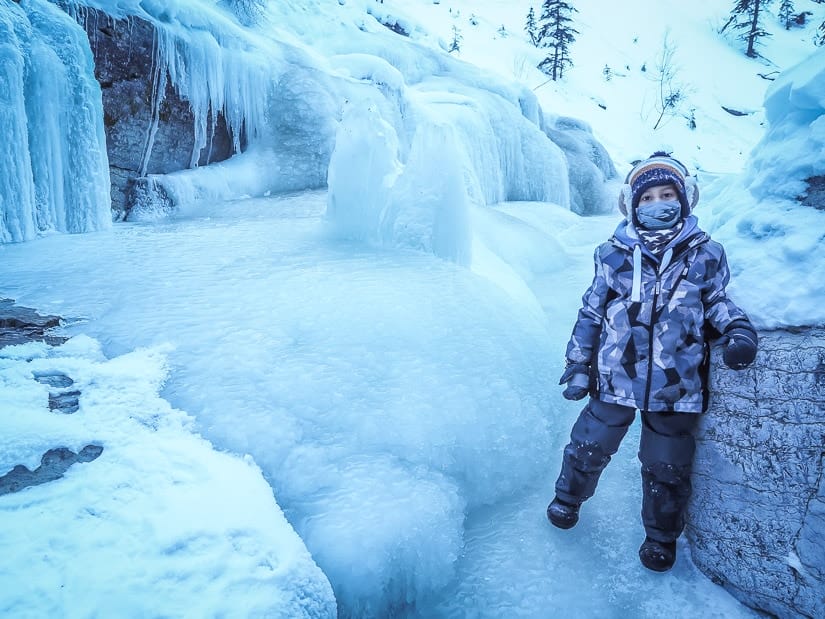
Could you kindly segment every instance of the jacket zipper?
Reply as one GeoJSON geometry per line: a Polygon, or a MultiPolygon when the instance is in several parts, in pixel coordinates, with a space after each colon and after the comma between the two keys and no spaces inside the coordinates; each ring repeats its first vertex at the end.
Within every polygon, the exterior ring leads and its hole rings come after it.
{"type": "MultiPolygon", "coordinates": [[[[651,318],[650,325],[648,329],[649,338],[648,357],[648,365],[646,385],[644,400],[644,412],[648,411],[651,389],[651,385],[653,369],[653,338],[655,322],[656,306],[661,290],[661,277],[662,275],[654,264],[654,269],[656,273],[656,280],[654,288],[654,293],[651,311],[651,318]]],[[[678,256],[674,255],[670,264],[673,265],[685,254],[694,248],[706,242],[709,237],[705,236],[697,242],[689,242],[682,252],[680,252],[678,256]]],[[[683,273],[676,279],[676,286],[686,275],[687,271],[683,270],[683,273]]],[[[627,246],[618,241],[619,246],[629,249],[627,246]]]]}
{"type": "MultiPolygon", "coordinates": [[[[651,318],[649,331],[648,367],[644,403],[644,411],[648,412],[653,372],[653,352],[654,330],[657,320],[656,318],[658,297],[661,293],[661,279],[663,274],[656,269],[656,280],[654,288],[654,293],[651,310],[651,318]]],[[[673,284],[672,290],[675,291],[686,275],[689,269],[686,265],[673,284]]],[[[679,256],[680,259],[685,254],[693,248],[689,245],[679,256]]],[[[678,260],[674,259],[671,263],[671,265],[675,264],[678,260]]],[[[697,246],[702,243],[696,243],[697,246]]]]}
{"type": "Polygon", "coordinates": [[[648,412],[652,378],[653,372],[653,350],[655,319],[657,310],[656,308],[659,295],[661,291],[661,276],[657,268],[657,272],[651,309],[651,317],[649,331],[648,367],[643,411],[648,412]]]}

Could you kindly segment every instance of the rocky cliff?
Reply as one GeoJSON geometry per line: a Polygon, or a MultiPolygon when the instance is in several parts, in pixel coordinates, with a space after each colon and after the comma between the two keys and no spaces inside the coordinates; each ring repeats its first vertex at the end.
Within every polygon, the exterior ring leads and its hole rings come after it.
{"type": "Polygon", "coordinates": [[[693,496],[689,508],[687,534],[696,566],[748,605],[780,617],[825,617],[825,409],[825,329],[806,329],[797,331],[773,331],[760,333],[760,350],[755,367],[738,373],[723,367],[717,350],[714,356],[711,409],[702,419],[697,438],[693,496]]]}
{"type": "Polygon", "coordinates": [[[102,90],[107,147],[112,185],[112,211],[115,219],[123,219],[131,203],[134,181],[149,174],[163,174],[191,167],[193,161],[199,165],[224,160],[233,154],[233,138],[220,111],[215,115],[216,121],[206,128],[211,140],[207,149],[193,154],[195,142],[194,117],[189,102],[181,98],[166,75],[158,75],[157,33],[153,24],[138,17],[118,19],[96,9],[79,7],[75,16],[88,35],[95,62],[95,74],[102,90]]]}

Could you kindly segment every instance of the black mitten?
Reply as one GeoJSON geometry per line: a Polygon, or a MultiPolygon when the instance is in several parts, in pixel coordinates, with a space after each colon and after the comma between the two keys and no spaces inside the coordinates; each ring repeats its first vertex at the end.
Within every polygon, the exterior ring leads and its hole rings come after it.
{"type": "Polygon", "coordinates": [[[560,379],[559,385],[567,383],[567,386],[563,392],[563,397],[568,400],[579,400],[585,397],[589,392],[589,373],[590,369],[588,365],[581,363],[568,363],[566,368],[560,379]]]}
{"type": "Polygon", "coordinates": [[[756,356],[758,340],[757,334],[750,324],[739,322],[727,330],[725,334],[729,339],[728,343],[723,354],[723,359],[725,364],[732,369],[737,370],[743,369],[751,364],[754,360],[756,356]]]}

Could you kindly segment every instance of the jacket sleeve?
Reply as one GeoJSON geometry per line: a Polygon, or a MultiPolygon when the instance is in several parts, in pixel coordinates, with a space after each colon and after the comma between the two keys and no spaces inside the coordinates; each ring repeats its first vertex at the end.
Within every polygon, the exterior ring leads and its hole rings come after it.
{"type": "Polygon", "coordinates": [[[592,283],[582,297],[582,306],[578,313],[578,317],[566,350],[566,356],[569,362],[590,364],[595,349],[598,344],[609,288],[605,275],[603,262],[601,258],[601,246],[595,250],[594,258],[595,266],[595,273],[592,283]]]}
{"type": "Polygon", "coordinates": [[[717,245],[719,254],[716,270],[709,269],[709,285],[703,294],[704,314],[705,320],[720,334],[724,334],[730,327],[732,323],[739,321],[745,321],[749,323],[749,319],[743,310],[733,303],[727,296],[726,287],[730,279],[730,275],[725,252],[721,245],[717,245]]]}

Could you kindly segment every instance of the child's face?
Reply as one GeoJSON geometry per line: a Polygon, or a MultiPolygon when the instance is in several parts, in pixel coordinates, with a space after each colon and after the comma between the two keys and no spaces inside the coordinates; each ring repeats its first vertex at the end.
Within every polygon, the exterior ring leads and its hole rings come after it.
{"type": "Polygon", "coordinates": [[[679,200],[675,185],[671,184],[666,184],[652,187],[643,192],[639,200],[639,204],[643,204],[661,201],[679,200]]]}

